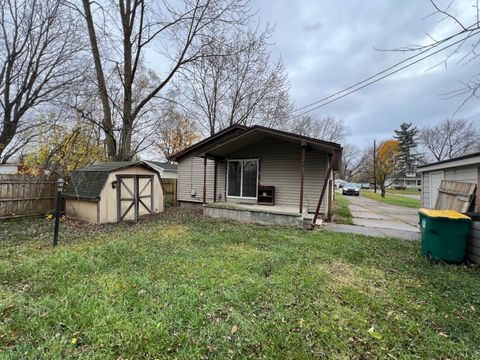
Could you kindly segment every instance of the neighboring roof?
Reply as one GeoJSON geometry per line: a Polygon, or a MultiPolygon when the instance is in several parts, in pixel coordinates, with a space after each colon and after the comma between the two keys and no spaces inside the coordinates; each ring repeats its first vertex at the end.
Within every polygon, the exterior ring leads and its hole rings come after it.
{"type": "Polygon", "coordinates": [[[171,171],[177,171],[178,169],[178,165],[176,164],[166,163],[155,161],[147,161],[147,162],[164,170],[171,171]]]}
{"type": "Polygon", "coordinates": [[[420,166],[418,168],[419,171],[422,172],[441,169],[461,166],[465,166],[475,164],[480,164],[480,151],[472,153],[453,158],[441,161],[420,166]]]}
{"type": "Polygon", "coordinates": [[[202,146],[207,146],[212,143],[219,140],[224,137],[232,136],[232,133],[239,132],[243,132],[249,129],[248,127],[236,124],[226,128],[215,134],[196,143],[189,147],[175,154],[171,158],[172,160],[177,161],[182,157],[188,154],[194,150],[202,146]]]}
{"type": "Polygon", "coordinates": [[[125,161],[123,162],[109,162],[101,163],[78,169],[73,172],[69,181],[65,195],[68,197],[83,199],[96,200],[100,199],[100,194],[108,177],[111,172],[134,166],[143,166],[148,168],[158,174],[158,171],[147,163],[142,161],[125,161]]]}

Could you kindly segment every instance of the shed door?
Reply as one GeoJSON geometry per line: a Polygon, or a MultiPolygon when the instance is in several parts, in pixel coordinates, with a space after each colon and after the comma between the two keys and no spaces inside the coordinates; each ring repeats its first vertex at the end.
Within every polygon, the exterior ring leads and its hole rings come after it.
{"type": "Polygon", "coordinates": [[[153,213],[154,204],[153,199],[154,190],[153,187],[153,175],[117,175],[117,221],[138,221],[139,216],[153,213]]]}
{"type": "Polygon", "coordinates": [[[438,189],[440,188],[441,182],[444,178],[444,172],[442,171],[437,171],[439,172],[434,172],[430,173],[430,208],[435,208],[436,201],[438,193],[438,189]]]}

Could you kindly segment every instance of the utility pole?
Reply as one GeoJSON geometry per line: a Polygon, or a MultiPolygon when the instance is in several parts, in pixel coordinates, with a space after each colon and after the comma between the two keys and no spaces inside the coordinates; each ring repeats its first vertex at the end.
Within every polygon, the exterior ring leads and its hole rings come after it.
{"type": "Polygon", "coordinates": [[[376,172],[376,140],[374,140],[373,151],[373,168],[374,186],[374,192],[377,193],[377,189],[376,172]]]}

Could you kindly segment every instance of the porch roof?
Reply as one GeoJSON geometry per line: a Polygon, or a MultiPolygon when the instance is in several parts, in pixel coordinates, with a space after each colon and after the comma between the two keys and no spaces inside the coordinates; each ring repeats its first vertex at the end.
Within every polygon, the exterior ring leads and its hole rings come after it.
{"type": "Polygon", "coordinates": [[[268,138],[276,138],[281,139],[301,145],[330,153],[330,154],[337,150],[341,151],[342,149],[341,145],[336,143],[326,141],[308,137],[292,133],[274,129],[256,125],[243,133],[230,139],[225,140],[213,147],[209,148],[202,152],[197,153],[198,156],[217,157],[224,157],[231,153],[268,138]]]}

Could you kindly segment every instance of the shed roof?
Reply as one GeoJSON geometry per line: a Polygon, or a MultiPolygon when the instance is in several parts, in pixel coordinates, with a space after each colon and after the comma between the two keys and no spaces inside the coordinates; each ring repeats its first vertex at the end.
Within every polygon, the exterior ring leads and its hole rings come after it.
{"type": "Polygon", "coordinates": [[[75,170],[72,174],[66,190],[65,196],[72,198],[91,200],[97,200],[100,198],[100,194],[108,177],[111,172],[134,166],[142,166],[148,168],[154,172],[158,173],[156,170],[146,163],[142,161],[124,161],[122,162],[109,162],[101,163],[82,168],[75,170]]]}
{"type": "Polygon", "coordinates": [[[150,163],[164,170],[173,171],[177,171],[178,169],[178,165],[176,164],[167,163],[156,161],[147,161],[150,163]]]}
{"type": "Polygon", "coordinates": [[[453,158],[444,160],[437,162],[423,165],[418,167],[419,172],[426,172],[435,170],[439,170],[447,168],[480,164],[480,151],[472,153],[453,158]]]}

